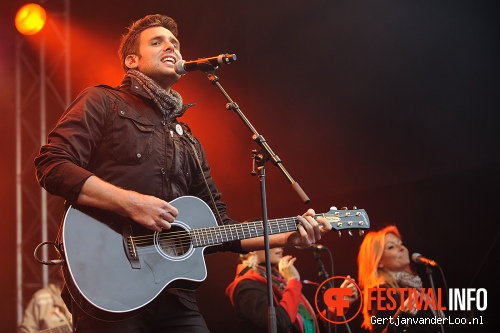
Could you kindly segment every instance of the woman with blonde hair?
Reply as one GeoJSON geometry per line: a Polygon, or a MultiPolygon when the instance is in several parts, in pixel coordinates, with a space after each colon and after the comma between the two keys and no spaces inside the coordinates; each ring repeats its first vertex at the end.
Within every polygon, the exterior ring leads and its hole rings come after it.
{"type": "Polygon", "coordinates": [[[431,320],[439,314],[431,306],[426,310],[417,311],[415,304],[415,299],[409,304],[408,292],[400,292],[406,290],[401,288],[415,288],[419,293],[422,289],[422,280],[410,269],[410,259],[408,249],[403,245],[401,235],[395,226],[389,226],[377,231],[369,232],[365,237],[360,247],[358,255],[358,274],[359,284],[363,292],[363,314],[364,320],[362,326],[372,332],[380,332],[384,333],[393,332],[439,332],[439,326],[430,324],[431,320]],[[403,305],[401,304],[403,299],[405,300],[403,305]]]}

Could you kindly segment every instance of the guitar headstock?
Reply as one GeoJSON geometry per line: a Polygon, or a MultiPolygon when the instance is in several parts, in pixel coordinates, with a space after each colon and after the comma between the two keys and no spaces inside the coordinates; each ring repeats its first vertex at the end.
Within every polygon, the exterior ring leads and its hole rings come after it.
{"type": "Polygon", "coordinates": [[[364,209],[358,209],[354,207],[350,210],[343,206],[340,210],[335,207],[331,207],[329,212],[322,214],[321,215],[331,224],[333,229],[337,230],[340,238],[342,230],[347,230],[348,234],[352,237],[352,230],[357,229],[360,236],[364,235],[364,229],[368,229],[370,226],[368,215],[364,209]]]}

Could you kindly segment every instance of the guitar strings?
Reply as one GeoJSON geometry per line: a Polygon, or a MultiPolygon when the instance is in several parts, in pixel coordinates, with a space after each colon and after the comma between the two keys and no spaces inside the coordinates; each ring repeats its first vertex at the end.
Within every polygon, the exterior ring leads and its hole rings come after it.
{"type": "MultiPolygon", "coordinates": [[[[166,230],[159,233],[135,236],[131,236],[130,238],[136,246],[152,245],[157,234],[160,242],[176,240],[182,242],[181,244],[191,244],[193,239],[198,240],[201,246],[218,243],[220,238],[220,242],[238,239],[248,234],[252,237],[262,236],[263,230],[262,221],[255,221],[238,224],[234,224],[195,229],[191,230],[182,230],[178,231],[166,230]],[[256,232],[255,236],[252,234],[256,232]]],[[[297,230],[297,220],[294,216],[290,218],[278,219],[269,220],[269,228],[271,233],[279,233],[286,227],[286,232],[297,230]]],[[[315,217],[320,216],[325,217],[325,214],[316,214],[315,217]]]]}
{"type": "MultiPolygon", "coordinates": [[[[216,244],[218,239],[226,239],[228,240],[236,238],[249,234],[251,235],[256,234],[255,237],[263,235],[262,222],[253,222],[236,225],[218,226],[191,230],[171,231],[166,230],[158,235],[158,233],[138,236],[131,236],[130,239],[138,246],[152,244],[157,235],[160,242],[165,241],[177,240],[180,241],[187,241],[187,245],[191,243],[193,238],[198,240],[202,243],[207,243],[208,240],[215,240],[216,244]],[[218,234],[213,234],[214,231],[218,231],[218,234]]],[[[293,225],[288,222],[287,224],[276,225],[270,224],[270,231],[273,233],[281,232],[281,229],[286,229],[286,231],[296,230],[296,225],[294,221],[293,225]]]]}
{"type": "MultiPolygon", "coordinates": [[[[193,238],[202,240],[215,239],[213,240],[222,239],[233,239],[247,235],[253,236],[255,233],[255,237],[263,235],[263,230],[257,230],[255,227],[254,230],[222,230],[215,234],[213,232],[214,230],[206,229],[202,230],[198,229],[194,231],[185,230],[179,231],[164,231],[159,234],[151,234],[138,236],[130,236],[131,240],[137,245],[151,244],[156,237],[158,235],[159,241],[172,240],[187,240],[190,242],[193,238]]],[[[277,233],[286,228],[284,226],[276,226],[269,229],[273,233],[277,233]]],[[[296,230],[295,224],[292,229],[288,225],[285,231],[291,231],[296,230]]],[[[225,228],[216,228],[220,230],[225,228]]]]}
{"type": "MultiPolygon", "coordinates": [[[[184,254],[186,248],[189,248],[192,244],[195,247],[212,245],[224,242],[230,240],[228,237],[225,241],[221,236],[220,242],[218,238],[205,234],[196,235],[196,237],[191,237],[189,234],[182,237],[173,237],[172,233],[167,233],[163,235],[162,234],[158,235],[158,242],[154,242],[155,235],[148,235],[148,242],[145,241],[136,243],[138,253],[144,254],[157,252],[156,245],[157,245],[163,249],[167,248],[171,250],[175,248],[175,252],[180,252],[177,254],[184,254]],[[144,247],[144,245],[155,245],[155,247],[144,247]]],[[[282,232],[280,227],[271,228],[270,232],[273,233],[282,232]]],[[[296,230],[296,225],[293,225],[293,228],[287,228],[286,232],[296,230]]],[[[241,230],[237,233],[239,237],[241,234],[245,234],[245,230],[241,230]]],[[[255,237],[263,235],[263,230],[261,230],[255,237]]],[[[178,234],[180,232],[173,232],[178,234]]],[[[184,233],[188,234],[185,230],[184,233]]]]}
{"type": "MultiPolygon", "coordinates": [[[[262,228],[262,221],[256,221],[252,222],[247,222],[239,224],[232,224],[220,226],[216,226],[196,229],[191,230],[173,231],[166,231],[173,234],[178,233],[178,234],[186,232],[194,231],[198,230],[202,231],[202,230],[236,228],[251,228],[248,226],[258,227],[262,228]]],[[[292,222],[296,225],[298,220],[294,217],[289,217],[291,218],[286,218],[269,220],[269,224],[272,229],[274,222],[274,224],[282,222],[288,223],[292,222]]],[[[131,236],[135,239],[139,239],[142,237],[150,238],[151,234],[146,235],[138,236],[131,236]]],[[[315,214],[315,218],[319,216],[325,217],[325,214],[315,214]]],[[[237,232],[239,230],[233,230],[237,232]]],[[[225,229],[224,232],[227,233],[225,229]]]]}
{"type": "MultiPolygon", "coordinates": [[[[262,236],[264,232],[262,221],[249,222],[233,225],[215,226],[190,230],[181,230],[177,231],[167,230],[158,233],[136,236],[130,236],[137,253],[148,253],[158,252],[157,246],[175,251],[179,255],[186,253],[188,248],[192,246],[196,247],[213,245],[236,239],[240,239],[249,234],[252,237],[262,236]],[[227,236],[229,231],[231,237],[227,236]],[[253,235],[252,230],[257,234],[253,235]],[[219,233],[214,235],[214,231],[219,233]]],[[[282,219],[269,220],[269,224],[270,234],[285,232],[282,229],[286,226],[286,232],[297,230],[297,218],[286,218],[282,219]]],[[[318,214],[314,217],[321,216],[325,217],[325,214],[318,214]]]]}
{"type": "MultiPolygon", "coordinates": [[[[195,233],[200,234],[207,233],[213,233],[214,230],[219,230],[224,233],[242,232],[246,232],[248,228],[248,230],[258,228],[263,229],[261,221],[257,222],[247,222],[239,224],[233,224],[221,226],[217,226],[195,229],[188,230],[172,231],[166,230],[161,233],[168,233],[176,236],[181,234],[190,233],[195,233]]],[[[150,238],[153,234],[144,235],[132,236],[133,239],[138,240],[142,238],[150,238]]],[[[270,222],[270,228],[276,227],[270,222]]],[[[286,219],[282,220],[288,223],[290,221],[287,222],[286,219]]],[[[294,224],[295,226],[295,220],[293,220],[294,224]]],[[[279,228],[279,224],[277,227],[279,228]]]]}

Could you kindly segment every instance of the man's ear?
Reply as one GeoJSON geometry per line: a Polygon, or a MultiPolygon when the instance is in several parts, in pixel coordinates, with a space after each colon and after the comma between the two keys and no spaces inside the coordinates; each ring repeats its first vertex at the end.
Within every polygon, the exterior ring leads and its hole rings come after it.
{"type": "Polygon", "coordinates": [[[125,61],[125,66],[130,69],[136,69],[138,66],[138,58],[135,54],[131,54],[126,57],[124,63],[125,61]]]}

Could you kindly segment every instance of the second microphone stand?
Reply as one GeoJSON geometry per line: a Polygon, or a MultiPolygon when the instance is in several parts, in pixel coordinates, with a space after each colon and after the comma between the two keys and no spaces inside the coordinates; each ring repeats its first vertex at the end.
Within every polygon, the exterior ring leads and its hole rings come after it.
{"type": "MultiPolygon", "coordinates": [[[[329,279],[329,275],[325,268],[321,258],[320,250],[315,248],[314,253],[314,257],[317,262],[318,275],[324,279],[329,281],[327,281],[326,285],[330,288],[334,288],[334,286],[331,279],[330,281],[329,279]]],[[[346,329],[348,333],[352,333],[350,329],[350,327],[346,319],[345,315],[342,315],[342,319],[345,321],[346,329]]],[[[322,248],[327,249],[327,250],[330,255],[331,262],[332,266],[332,277],[333,275],[333,259],[331,253],[329,249],[325,247],[322,248]]],[[[327,323],[327,332],[330,333],[331,331],[331,324],[328,320],[327,323]]],[[[329,318],[329,311],[327,306],[326,309],[326,318],[329,318]]],[[[337,330],[337,326],[335,326],[335,333],[337,330]]]]}

